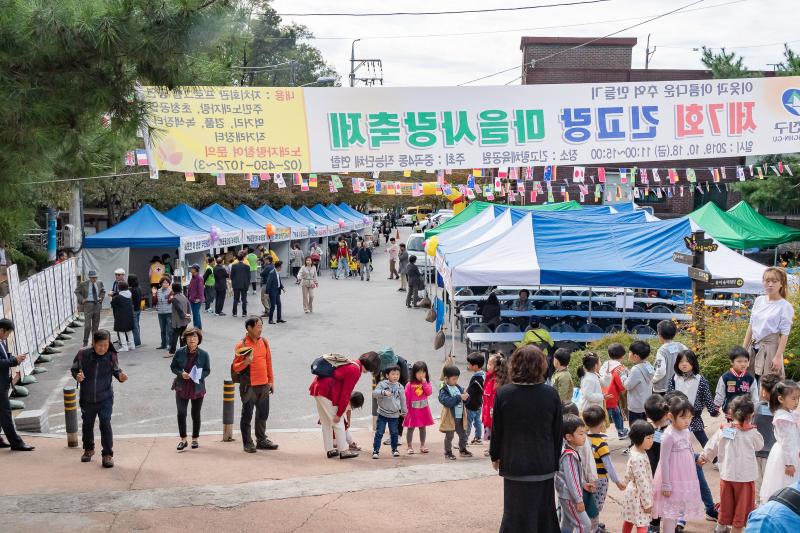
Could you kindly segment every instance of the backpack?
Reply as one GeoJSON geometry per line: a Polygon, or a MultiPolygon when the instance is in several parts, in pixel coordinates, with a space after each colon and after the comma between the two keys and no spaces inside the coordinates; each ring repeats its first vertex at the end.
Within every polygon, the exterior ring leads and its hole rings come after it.
{"type": "MultiPolygon", "coordinates": [[[[237,383],[241,384],[243,378],[247,378],[247,383],[249,383],[250,371],[250,367],[249,365],[239,373],[234,368],[234,363],[232,362],[230,367],[231,379],[234,383],[237,383]]],[[[248,347],[244,346],[244,344],[246,337],[242,339],[242,346],[239,350],[243,350],[242,355],[248,350],[252,351],[252,349],[248,347]]],[[[266,344],[263,337],[259,339],[266,344]]],[[[234,359],[235,362],[235,356],[234,359]]]]}
{"type": "Polygon", "coordinates": [[[322,378],[331,377],[335,369],[350,362],[346,356],[333,353],[318,356],[311,364],[311,373],[316,376],[322,378]]]}
{"type": "Polygon", "coordinates": [[[800,492],[791,487],[786,487],[771,497],[769,501],[776,501],[786,506],[796,514],[800,515],[800,492]]]}

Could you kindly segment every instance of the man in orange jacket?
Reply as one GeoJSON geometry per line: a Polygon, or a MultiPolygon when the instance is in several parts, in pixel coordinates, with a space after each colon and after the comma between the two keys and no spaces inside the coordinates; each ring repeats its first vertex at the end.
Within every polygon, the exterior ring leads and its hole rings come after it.
{"type": "Polygon", "coordinates": [[[266,431],[266,424],[269,414],[269,397],[274,391],[274,378],[270,348],[266,340],[261,337],[263,324],[259,317],[250,317],[245,321],[245,325],[247,334],[243,340],[236,345],[236,353],[233,363],[233,370],[239,374],[239,385],[242,408],[240,426],[244,449],[248,453],[256,453],[256,449],[269,450],[275,450],[279,446],[267,438],[266,431]],[[256,445],[252,443],[251,424],[254,408],[256,414],[255,425],[256,445]]]}

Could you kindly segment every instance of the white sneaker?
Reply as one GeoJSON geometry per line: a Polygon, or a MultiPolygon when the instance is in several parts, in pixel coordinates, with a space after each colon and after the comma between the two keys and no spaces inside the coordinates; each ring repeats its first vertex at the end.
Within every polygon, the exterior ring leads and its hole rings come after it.
{"type": "Polygon", "coordinates": [[[129,351],[127,343],[122,342],[120,346],[120,350],[118,351],[125,352],[129,351]]]}
{"type": "Polygon", "coordinates": [[[135,351],[136,346],[135,345],[134,341],[130,341],[128,345],[129,351],[135,351]]]}

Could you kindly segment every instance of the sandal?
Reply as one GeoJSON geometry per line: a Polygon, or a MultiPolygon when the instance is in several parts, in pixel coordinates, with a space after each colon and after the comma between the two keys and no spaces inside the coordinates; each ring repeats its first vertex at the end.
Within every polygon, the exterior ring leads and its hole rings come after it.
{"type": "Polygon", "coordinates": [[[414,449],[410,447],[409,447],[407,452],[409,456],[410,455],[414,455],[415,453],[414,449]]]}
{"type": "Polygon", "coordinates": [[[420,447],[420,453],[425,454],[429,453],[429,449],[425,447],[420,447]]]}
{"type": "Polygon", "coordinates": [[[354,442],[349,444],[349,450],[354,451],[361,451],[361,447],[357,445],[358,444],[354,442]]]}

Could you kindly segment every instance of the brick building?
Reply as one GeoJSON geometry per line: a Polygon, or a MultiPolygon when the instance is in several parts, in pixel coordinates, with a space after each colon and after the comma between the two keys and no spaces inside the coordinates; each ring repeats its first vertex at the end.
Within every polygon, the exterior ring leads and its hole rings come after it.
{"type": "MultiPolygon", "coordinates": [[[[558,37],[522,37],[520,46],[523,56],[522,84],[596,83],[605,83],[712,79],[712,72],[707,70],[665,69],[631,69],[633,49],[637,43],[637,38],[603,38],[574,50],[569,49],[586,42],[588,38],[558,37]]],[[[656,214],[670,216],[684,215],[710,200],[726,210],[741,199],[738,193],[721,188],[719,192],[712,186],[711,191],[702,195],[687,188],[682,197],[677,193],[671,198],[657,198],[653,193],[646,199],[637,200],[638,204],[652,206],[656,214]]],[[[698,181],[707,180],[705,169],[711,167],[745,165],[745,157],[649,162],[621,162],[603,164],[609,168],[625,167],[656,168],[695,168],[698,172],[698,181]]],[[[558,178],[571,180],[571,169],[559,169],[558,178]]],[[[577,197],[577,190],[571,192],[571,197],[577,197]]]]}

